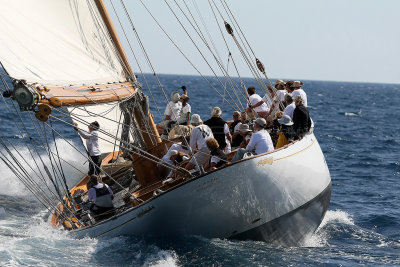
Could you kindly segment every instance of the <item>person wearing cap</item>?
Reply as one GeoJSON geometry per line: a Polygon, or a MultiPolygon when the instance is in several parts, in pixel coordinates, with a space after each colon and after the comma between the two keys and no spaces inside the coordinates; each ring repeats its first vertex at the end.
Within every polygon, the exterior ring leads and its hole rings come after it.
{"type": "Polygon", "coordinates": [[[287,80],[285,84],[285,88],[288,94],[292,94],[294,90],[294,89],[295,88],[291,87],[294,82],[295,81],[289,80],[287,80]]]}
{"type": "Polygon", "coordinates": [[[232,161],[236,161],[242,159],[245,154],[249,152],[253,154],[254,155],[258,155],[275,150],[273,145],[272,140],[269,134],[265,129],[266,124],[266,120],[262,118],[257,118],[254,125],[254,132],[246,148],[247,149],[240,148],[237,152],[232,160],[232,161]]]}
{"type": "Polygon", "coordinates": [[[95,174],[100,174],[101,154],[98,138],[98,130],[100,127],[99,123],[96,120],[88,125],[88,132],[78,129],[78,127],[77,123],[74,123],[74,128],[83,139],[85,139],[86,143],[87,152],[90,158],[89,163],[89,169],[88,174],[89,176],[95,174]]]}
{"type": "Polygon", "coordinates": [[[158,174],[159,172],[160,178],[160,179],[164,179],[167,175],[171,174],[170,169],[162,164],[163,162],[167,163],[171,165],[175,165],[174,160],[176,159],[171,159],[171,156],[175,156],[175,153],[179,154],[182,156],[186,156],[188,160],[189,158],[188,154],[190,153],[188,148],[181,143],[183,142],[178,142],[173,144],[172,144],[166,154],[162,157],[161,162],[157,164],[158,174]]]}
{"type": "Polygon", "coordinates": [[[230,153],[231,151],[231,147],[232,137],[230,133],[229,128],[226,122],[221,118],[222,112],[222,110],[218,107],[214,107],[212,110],[210,119],[205,121],[204,124],[209,126],[213,132],[214,138],[218,141],[220,150],[221,148],[226,153],[230,153]]]}
{"type": "Polygon", "coordinates": [[[239,129],[240,125],[242,125],[241,119],[241,115],[239,111],[235,111],[233,114],[233,122],[230,124],[229,129],[230,133],[232,136],[232,141],[231,145],[232,149],[239,147],[243,140],[243,138],[240,134],[239,129]]]}
{"type": "Polygon", "coordinates": [[[243,124],[245,123],[241,124],[238,130],[240,135],[241,135],[242,139],[242,141],[240,145],[240,148],[246,148],[250,140],[252,135],[252,131],[249,126],[248,124],[243,124]]]}
{"type": "Polygon", "coordinates": [[[189,103],[188,104],[189,98],[186,94],[183,94],[180,96],[180,100],[182,107],[179,117],[178,122],[179,125],[190,125],[190,119],[191,107],[189,103]]]}
{"type": "Polygon", "coordinates": [[[307,95],[303,89],[302,88],[302,84],[304,84],[300,81],[294,81],[292,85],[291,86],[294,90],[292,94],[293,99],[299,95],[302,97],[303,101],[303,104],[306,108],[307,106],[307,95]]]}
{"type": "Polygon", "coordinates": [[[226,155],[219,147],[218,141],[214,138],[209,138],[205,141],[207,146],[210,151],[211,157],[209,163],[209,165],[206,171],[211,171],[221,167],[225,165],[228,161],[228,159],[226,155]]]}
{"type": "Polygon", "coordinates": [[[200,168],[209,161],[210,156],[210,152],[206,144],[206,140],[209,138],[214,138],[211,128],[203,123],[199,114],[193,114],[191,118],[191,123],[194,127],[192,131],[191,130],[190,140],[189,144],[192,151],[197,151],[193,156],[189,163],[184,167],[188,170],[193,170],[196,166],[196,161],[200,168]]]}
{"type": "Polygon", "coordinates": [[[285,98],[286,106],[284,110],[283,115],[288,115],[292,120],[293,118],[293,114],[294,110],[296,107],[295,103],[294,103],[292,95],[289,93],[285,95],[285,98]]]}
{"type": "Polygon", "coordinates": [[[164,121],[156,125],[159,134],[164,134],[164,132],[171,128],[173,124],[176,124],[180,116],[180,113],[182,109],[182,102],[178,101],[180,100],[180,96],[178,92],[176,91],[171,94],[171,100],[167,105],[164,113],[165,117],[164,121]]]}
{"type": "Polygon", "coordinates": [[[293,129],[293,122],[289,115],[283,115],[278,121],[281,126],[280,132],[277,134],[279,135],[278,140],[276,145],[276,149],[280,148],[284,146],[293,140],[295,136],[293,129]]]}
{"type": "Polygon", "coordinates": [[[246,112],[251,112],[252,109],[256,112],[259,117],[269,112],[269,109],[267,105],[263,102],[261,97],[257,94],[255,92],[255,87],[253,86],[251,86],[247,88],[247,90],[249,97],[249,102],[246,112]]]}
{"type": "Polygon", "coordinates": [[[285,89],[286,85],[284,81],[282,80],[276,80],[275,83],[276,93],[279,100],[279,101],[284,102],[286,93],[287,95],[287,91],[285,89]]]}
{"type": "Polygon", "coordinates": [[[293,115],[293,129],[296,135],[296,139],[302,138],[309,131],[311,127],[311,120],[310,118],[308,109],[303,105],[303,100],[301,95],[299,95],[294,98],[294,100],[296,107],[294,110],[293,115]]]}
{"type": "MultiPolygon", "coordinates": [[[[87,184],[88,192],[88,200],[91,204],[90,209],[95,215],[99,215],[106,212],[113,210],[114,206],[112,201],[114,197],[113,192],[109,186],[105,183],[99,182],[99,178],[95,175],[91,175],[89,179],[87,184]]],[[[105,215],[111,215],[110,213],[105,215]]]]}

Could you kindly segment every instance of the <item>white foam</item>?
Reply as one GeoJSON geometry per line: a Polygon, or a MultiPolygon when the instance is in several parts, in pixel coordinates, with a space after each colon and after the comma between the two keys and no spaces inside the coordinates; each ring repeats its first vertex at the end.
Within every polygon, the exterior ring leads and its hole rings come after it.
{"type": "Polygon", "coordinates": [[[301,246],[304,247],[323,247],[328,246],[328,239],[329,237],[327,231],[324,229],[326,225],[339,223],[353,226],[354,222],[351,216],[347,212],[339,210],[335,210],[331,211],[328,210],[323,220],[318,228],[315,233],[311,236],[306,238],[304,242],[301,246]]]}
{"type": "Polygon", "coordinates": [[[2,207],[0,207],[0,219],[6,218],[5,217],[7,214],[4,208],[2,207]]]}
{"type": "Polygon", "coordinates": [[[333,223],[340,223],[350,225],[354,225],[354,221],[351,215],[348,213],[344,211],[339,210],[335,210],[329,211],[329,209],[325,215],[325,216],[318,229],[323,228],[325,225],[333,223]]]}
{"type": "Polygon", "coordinates": [[[346,112],[343,114],[346,116],[361,116],[362,112],[361,108],[360,111],[358,113],[346,112]]]}
{"type": "Polygon", "coordinates": [[[161,250],[156,253],[158,254],[153,255],[146,259],[145,263],[143,264],[146,266],[156,266],[163,267],[170,266],[168,267],[178,266],[178,257],[175,252],[171,251],[163,250],[161,250]]]}
{"type": "MultiPolygon", "coordinates": [[[[81,164],[86,161],[83,156],[64,140],[59,139],[57,142],[57,147],[60,154],[62,167],[66,176],[67,181],[75,182],[82,177],[83,174],[86,170],[86,166],[81,164]],[[73,166],[68,165],[66,162],[67,162],[73,166]]],[[[4,163],[0,162],[0,182],[2,185],[0,188],[0,194],[14,196],[23,196],[30,195],[30,192],[18,178],[4,163]]],[[[10,148],[11,153],[13,154],[25,169],[30,177],[37,181],[40,180],[36,174],[41,175],[35,163],[36,160],[40,170],[44,174],[45,172],[38,156],[34,154],[35,160],[32,156],[27,147],[23,146],[12,148],[10,148]]],[[[44,151],[41,156],[45,164],[51,172],[51,165],[48,157],[44,151]]],[[[53,142],[50,146],[50,148],[53,153],[57,153],[53,142]]],[[[3,153],[8,156],[8,154],[2,149],[3,153]]]]}

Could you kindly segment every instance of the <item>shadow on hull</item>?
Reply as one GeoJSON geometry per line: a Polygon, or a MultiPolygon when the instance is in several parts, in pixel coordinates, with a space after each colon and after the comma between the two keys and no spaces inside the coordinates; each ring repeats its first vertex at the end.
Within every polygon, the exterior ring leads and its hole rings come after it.
{"type": "Polygon", "coordinates": [[[326,189],[313,199],[300,207],[282,216],[250,230],[229,237],[229,239],[263,241],[274,244],[286,246],[295,246],[301,244],[307,237],[311,236],[321,223],[329,206],[331,195],[331,184],[326,189]]]}

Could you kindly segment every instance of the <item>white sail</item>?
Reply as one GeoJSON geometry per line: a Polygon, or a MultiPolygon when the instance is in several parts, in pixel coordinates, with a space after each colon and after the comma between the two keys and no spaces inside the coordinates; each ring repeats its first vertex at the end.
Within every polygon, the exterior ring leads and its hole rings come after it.
{"type": "MultiPolygon", "coordinates": [[[[100,125],[99,138],[99,145],[101,153],[109,153],[115,151],[119,151],[119,138],[121,137],[122,125],[124,121],[124,115],[121,116],[121,111],[118,105],[118,102],[103,104],[98,104],[90,106],[85,106],[77,108],[69,107],[68,110],[71,116],[73,122],[78,123],[78,128],[84,130],[89,130],[87,125],[96,120],[100,125]]],[[[82,140],[86,148],[86,141],[81,137],[82,140]]]]}
{"type": "Polygon", "coordinates": [[[120,62],[107,30],[95,4],[94,0],[0,0],[0,60],[11,77],[19,79],[24,79],[31,83],[35,82],[45,85],[76,85],[102,83],[125,80],[120,62]]]}

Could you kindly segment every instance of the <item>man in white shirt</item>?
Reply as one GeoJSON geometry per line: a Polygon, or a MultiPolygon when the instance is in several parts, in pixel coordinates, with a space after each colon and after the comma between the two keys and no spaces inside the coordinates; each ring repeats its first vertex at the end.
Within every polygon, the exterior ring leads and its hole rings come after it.
{"type": "Polygon", "coordinates": [[[292,120],[293,118],[293,114],[294,110],[296,107],[295,102],[294,104],[293,99],[290,93],[285,96],[285,101],[287,105],[285,108],[283,115],[288,115],[292,120]]]}
{"type": "Polygon", "coordinates": [[[249,152],[253,154],[254,155],[258,155],[275,150],[273,145],[272,140],[269,134],[264,128],[266,125],[266,121],[262,118],[257,118],[254,125],[254,130],[255,132],[252,136],[249,143],[246,148],[247,149],[239,149],[232,160],[232,161],[236,161],[242,159],[245,153],[249,152]]]}
{"type": "Polygon", "coordinates": [[[297,98],[295,97],[299,95],[300,95],[303,100],[303,104],[306,108],[307,106],[307,96],[304,90],[301,88],[302,84],[300,81],[294,81],[292,85],[290,86],[295,89],[294,90],[292,94],[293,99],[297,98]]]}
{"type": "Polygon", "coordinates": [[[247,88],[247,91],[249,96],[249,100],[250,104],[246,110],[246,112],[251,112],[252,109],[256,112],[258,116],[260,116],[264,114],[269,112],[269,109],[267,105],[263,102],[261,97],[257,94],[255,92],[255,87],[253,86],[251,86],[247,88]]]}
{"type": "Polygon", "coordinates": [[[100,169],[101,159],[100,161],[101,152],[99,146],[98,140],[98,136],[99,122],[95,121],[90,124],[89,124],[88,128],[89,132],[83,131],[79,129],[78,130],[77,123],[74,123],[74,128],[82,138],[86,140],[86,145],[88,154],[90,158],[89,165],[89,169],[88,174],[89,176],[95,174],[100,174],[100,169]]]}
{"type": "Polygon", "coordinates": [[[156,125],[159,134],[163,134],[165,130],[169,129],[171,126],[179,120],[180,115],[182,108],[182,103],[178,100],[180,100],[180,96],[178,92],[174,91],[171,95],[171,100],[167,105],[164,113],[165,117],[164,121],[156,125]]]}
{"type": "Polygon", "coordinates": [[[187,95],[183,94],[180,97],[180,101],[182,105],[182,107],[178,121],[178,124],[183,125],[189,125],[190,123],[190,119],[191,107],[189,103],[188,104],[189,98],[187,95]]]}
{"type": "Polygon", "coordinates": [[[196,161],[200,168],[205,164],[209,162],[210,152],[206,144],[206,140],[209,138],[214,138],[211,128],[203,123],[199,114],[193,114],[191,118],[191,123],[195,128],[191,131],[190,140],[189,144],[193,152],[197,147],[197,152],[193,156],[189,163],[184,167],[188,170],[193,170],[196,166],[196,161]]]}
{"type": "Polygon", "coordinates": [[[161,179],[163,179],[171,174],[171,170],[167,167],[162,164],[162,161],[171,165],[175,165],[173,161],[172,162],[171,157],[173,153],[172,151],[176,151],[179,153],[183,153],[187,155],[189,155],[190,152],[189,151],[186,147],[182,145],[182,142],[177,142],[179,143],[172,144],[171,146],[167,152],[162,158],[161,162],[158,164],[157,165],[158,171],[161,179]]]}

